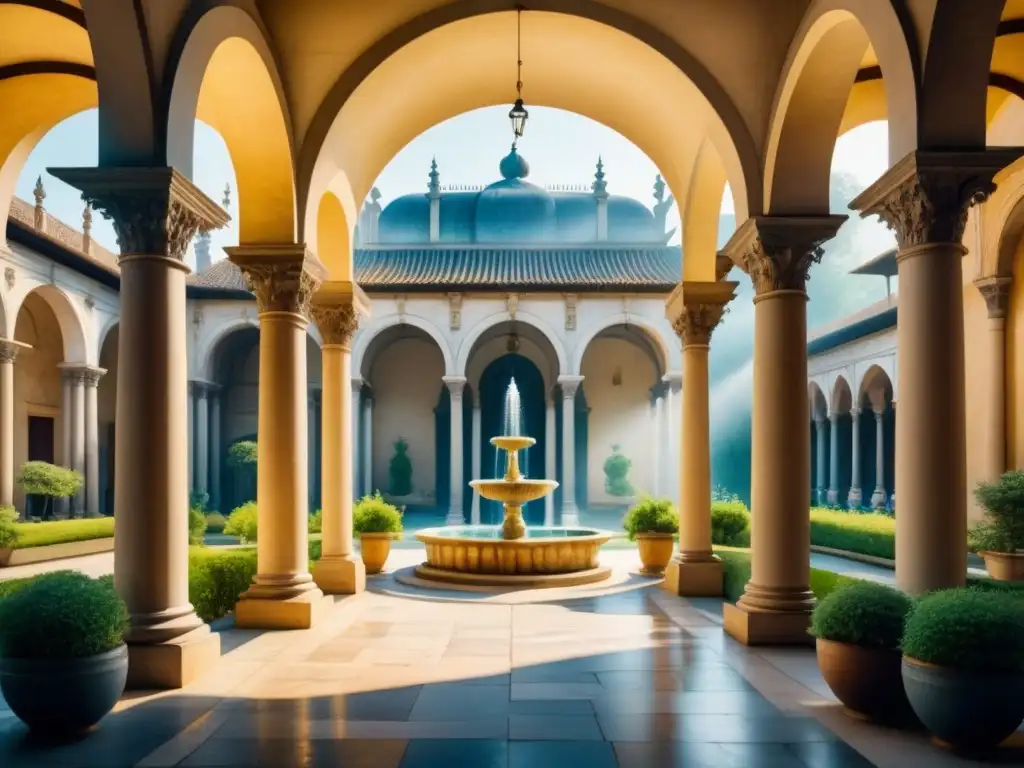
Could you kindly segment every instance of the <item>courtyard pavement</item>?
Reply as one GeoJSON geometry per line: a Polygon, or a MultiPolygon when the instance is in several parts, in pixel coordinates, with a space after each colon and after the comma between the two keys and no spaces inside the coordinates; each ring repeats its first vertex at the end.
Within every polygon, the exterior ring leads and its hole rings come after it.
{"type": "MultiPolygon", "coordinates": [[[[720,600],[689,601],[665,594],[654,581],[634,575],[635,553],[623,549],[602,556],[615,570],[612,580],[601,585],[502,594],[421,589],[402,585],[389,573],[371,579],[367,593],[336,600],[328,619],[312,630],[285,632],[242,631],[222,620],[223,657],[218,670],[179,692],[130,693],[96,729],[78,742],[54,747],[33,743],[18,720],[0,702],[0,766],[143,766],[344,766],[356,768],[609,766],[715,768],[852,768],[870,765],[933,768],[978,765],[935,749],[923,734],[892,731],[860,723],[844,716],[820,677],[812,649],[748,649],[725,636],[720,627],[720,600]]],[[[391,567],[402,571],[421,559],[419,551],[403,549],[392,554],[391,567]]],[[[1003,760],[1024,764],[1024,751],[1012,751],[1003,760]]]]}

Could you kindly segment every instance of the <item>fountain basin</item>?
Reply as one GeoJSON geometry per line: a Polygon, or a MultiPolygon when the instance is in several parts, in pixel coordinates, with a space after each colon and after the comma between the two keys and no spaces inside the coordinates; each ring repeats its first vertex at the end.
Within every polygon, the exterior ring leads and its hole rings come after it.
{"type": "Polygon", "coordinates": [[[514,480],[500,479],[483,479],[470,481],[469,485],[479,493],[484,498],[515,506],[521,506],[527,503],[545,497],[558,487],[558,482],[544,479],[535,479],[519,478],[514,480]]]}
{"type": "Polygon", "coordinates": [[[501,526],[447,526],[419,531],[415,536],[426,545],[427,561],[415,571],[423,578],[481,585],[510,586],[563,586],[600,580],[608,577],[610,569],[599,567],[598,556],[600,547],[612,538],[612,533],[596,529],[575,527],[529,527],[522,538],[504,539],[501,526]]]}

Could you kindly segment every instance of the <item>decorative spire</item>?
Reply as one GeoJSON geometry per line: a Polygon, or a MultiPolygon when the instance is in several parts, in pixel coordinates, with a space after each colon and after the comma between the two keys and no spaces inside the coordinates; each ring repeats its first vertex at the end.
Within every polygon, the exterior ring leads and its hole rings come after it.
{"type": "Polygon", "coordinates": [[[603,168],[603,161],[599,154],[594,180],[592,184],[592,190],[596,197],[608,198],[607,187],[607,183],[605,180],[605,174],[603,168]]]}
{"type": "Polygon", "coordinates": [[[46,215],[43,203],[46,195],[41,176],[41,174],[37,179],[33,192],[35,201],[33,220],[34,228],[38,231],[43,232],[46,228],[46,215]]]}
{"type": "Polygon", "coordinates": [[[224,189],[222,202],[222,206],[226,211],[230,210],[231,202],[231,188],[229,183],[226,183],[224,189]]]}
{"type": "Polygon", "coordinates": [[[666,186],[660,173],[656,174],[656,178],[654,186],[654,195],[656,202],[661,203],[664,197],[666,186]]]}
{"type": "Polygon", "coordinates": [[[439,180],[440,176],[435,158],[432,158],[431,169],[429,174],[428,195],[431,199],[438,198],[440,195],[440,185],[439,180]]]}
{"type": "Polygon", "coordinates": [[[85,253],[89,253],[91,249],[92,212],[90,204],[87,202],[82,214],[82,225],[83,241],[82,249],[85,253]]]}
{"type": "Polygon", "coordinates": [[[36,207],[41,209],[43,206],[43,202],[46,197],[46,195],[44,187],[41,176],[38,176],[33,192],[36,207]]]}

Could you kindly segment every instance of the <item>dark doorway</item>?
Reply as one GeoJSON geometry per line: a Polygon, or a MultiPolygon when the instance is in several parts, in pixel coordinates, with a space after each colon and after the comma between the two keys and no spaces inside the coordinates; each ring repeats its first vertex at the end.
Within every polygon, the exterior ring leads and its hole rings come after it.
{"type": "MultiPolygon", "coordinates": [[[[53,417],[37,416],[28,416],[28,461],[41,461],[53,464],[55,456],[54,436],[55,432],[55,421],[53,417]]],[[[26,511],[29,516],[41,517],[45,514],[53,514],[53,509],[47,509],[48,498],[36,495],[29,495],[26,499],[26,511]]]]}

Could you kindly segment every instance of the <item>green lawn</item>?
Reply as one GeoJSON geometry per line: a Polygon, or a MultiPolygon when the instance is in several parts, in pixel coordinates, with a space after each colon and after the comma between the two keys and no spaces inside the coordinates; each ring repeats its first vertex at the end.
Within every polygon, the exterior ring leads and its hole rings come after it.
{"type": "Polygon", "coordinates": [[[16,523],[15,528],[18,533],[18,541],[15,547],[19,549],[36,547],[54,544],[110,537],[114,535],[114,517],[93,518],[64,520],[34,523],[16,523]]]}
{"type": "Polygon", "coordinates": [[[864,514],[819,508],[812,508],[810,512],[811,544],[888,559],[895,559],[895,518],[876,513],[868,513],[864,514]]]}

